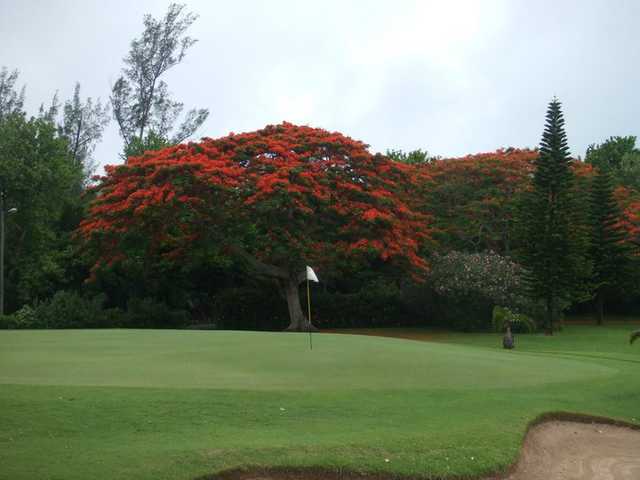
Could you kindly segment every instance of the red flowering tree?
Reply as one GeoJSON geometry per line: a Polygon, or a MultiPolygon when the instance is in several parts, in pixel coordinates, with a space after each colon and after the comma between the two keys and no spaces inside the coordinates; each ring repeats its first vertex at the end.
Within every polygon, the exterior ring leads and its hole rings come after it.
{"type": "Polygon", "coordinates": [[[517,206],[514,199],[529,186],[537,151],[531,150],[509,149],[471,155],[460,158],[440,160],[426,164],[421,167],[429,176],[426,192],[424,209],[433,213],[434,223],[443,246],[454,249],[473,251],[491,250],[508,254],[512,246],[513,226],[517,206]]]}
{"type": "MultiPolygon", "coordinates": [[[[433,225],[441,245],[447,249],[470,251],[482,251],[489,250],[508,255],[516,245],[517,238],[515,227],[521,193],[531,188],[535,161],[538,157],[538,150],[508,148],[490,152],[473,154],[458,158],[438,160],[417,167],[428,174],[423,203],[419,208],[433,214],[433,225]]],[[[578,179],[578,188],[587,189],[594,171],[591,165],[576,161],[571,165],[578,179]]]]}
{"type": "Polygon", "coordinates": [[[638,256],[638,248],[640,245],[640,193],[630,188],[623,186],[618,186],[614,191],[614,197],[622,213],[619,226],[622,228],[625,234],[624,239],[626,244],[633,250],[635,255],[638,256]]]}
{"type": "Polygon", "coordinates": [[[110,166],[96,187],[96,198],[80,228],[80,237],[98,255],[93,272],[133,255],[179,262],[209,252],[241,258],[254,274],[275,280],[288,303],[290,318],[289,330],[305,330],[312,327],[302,312],[299,297],[299,285],[304,279],[304,268],[308,263],[322,271],[340,264],[374,257],[404,265],[415,273],[425,269],[425,262],[418,254],[419,247],[430,235],[426,217],[413,211],[405,200],[421,174],[412,166],[393,162],[380,155],[372,155],[365,144],[337,133],[285,123],[254,132],[180,145],[130,158],[126,165],[110,166]]]}

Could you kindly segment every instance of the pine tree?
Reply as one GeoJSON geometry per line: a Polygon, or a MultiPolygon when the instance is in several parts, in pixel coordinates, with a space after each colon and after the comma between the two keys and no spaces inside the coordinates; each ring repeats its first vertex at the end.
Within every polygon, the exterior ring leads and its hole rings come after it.
{"type": "Polygon", "coordinates": [[[552,335],[555,318],[573,301],[584,293],[583,279],[590,269],[586,256],[588,245],[587,231],[582,224],[577,203],[574,174],[571,168],[571,162],[560,102],[554,98],[549,104],[533,180],[533,187],[526,199],[521,218],[523,237],[522,263],[526,269],[526,278],[531,298],[545,303],[545,332],[552,335]]]}
{"type": "Polygon", "coordinates": [[[592,185],[590,198],[591,208],[590,207],[592,229],[590,255],[593,262],[593,274],[592,278],[597,310],[597,320],[599,325],[603,322],[605,298],[614,289],[621,289],[630,276],[630,266],[629,254],[623,242],[624,232],[620,226],[621,212],[613,196],[613,181],[611,172],[598,169],[592,185]]]}

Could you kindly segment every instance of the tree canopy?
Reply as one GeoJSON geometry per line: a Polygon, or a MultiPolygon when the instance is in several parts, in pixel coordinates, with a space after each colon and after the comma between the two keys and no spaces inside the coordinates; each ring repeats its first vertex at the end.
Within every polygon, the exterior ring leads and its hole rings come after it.
{"type": "Polygon", "coordinates": [[[507,149],[471,155],[459,158],[436,161],[422,166],[428,175],[422,207],[433,214],[434,225],[437,229],[437,236],[444,248],[471,251],[491,250],[508,254],[513,246],[513,227],[518,197],[530,184],[530,179],[538,153],[533,150],[507,149]]]}
{"type": "Polygon", "coordinates": [[[415,273],[425,269],[427,264],[418,253],[421,245],[431,237],[427,217],[412,210],[405,199],[422,174],[412,166],[391,161],[382,155],[372,155],[364,144],[343,135],[309,127],[283,123],[256,131],[172,147],[131,158],[126,165],[107,167],[107,174],[96,187],[97,196],[80,228],[81,236],[101,252],[94,269],[111,265],[132,254],[170,259],[188,258],[198,252],[207,251],[242,259],[254,274],[274,279],[288,300],[292,329],[304,329],[309,326],[300,309],[298,286],[305,265],[314,265],[321,274],[342,265],[374,258],[401,263],[415,273]]]}

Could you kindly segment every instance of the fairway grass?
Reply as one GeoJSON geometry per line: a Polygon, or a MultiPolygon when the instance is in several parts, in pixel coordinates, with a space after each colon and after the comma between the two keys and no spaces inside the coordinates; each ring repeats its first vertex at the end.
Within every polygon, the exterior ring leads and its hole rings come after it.
{"type": "Polygon", "coordinates": [[[365,336],[328,334],[315,335],[313,351],[305,334],[243,332],[147,330],[0,331],[0,479],[191,479],[236,467],[314,467],[418,476],[475,476],[504,469],[516,459],[528,422],[546,411],[569,411],[640,422],[640,345],[628,346],[628,326],[572,326],[554,337],[518,335],[516,351],[502,351],[498,334],[437,334],[432,342],[365,336]]]}

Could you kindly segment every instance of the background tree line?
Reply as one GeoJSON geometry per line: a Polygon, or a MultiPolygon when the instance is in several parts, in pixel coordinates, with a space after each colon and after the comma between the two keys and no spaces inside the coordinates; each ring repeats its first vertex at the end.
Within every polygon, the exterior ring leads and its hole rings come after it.
{"type": "MultiPolygon", "coordinates": [[[[605,311],[635,314],[640,303],[636,263],[640,217],[640,156],[635,137],[614,137],[588,147],[584,162],[569,157],[559,102],[552,102],[539,150],[506,149],[454,159],[437,158],[424,151],[388,150],[386,157],[410,170],[414,182],[406,185],[406,204],[429,220],[430,241],[420,241],[419,257],[431,266],[418,282],[406,268],[373,257],[358,265],[345,261],[341,271],[326,270],[314,294],[316,325],[324,328],[395,325],[440,325],[466,330],[491,329],[494,306],[529,315],[542,328],[553,330],[567,310],[596,311],[601,322],[605,311]]],[[[288,325],[290,316],[273,279],[247,274],[247,263],[221,248],[202,249],[188,261],[141,255],[140,244],[128,243],[125,260],[93,272],[97,254],[78,241],[78,228],[97,196],[91,176],[95,168],[92,153],[112,115],[123,139],[123,160],[183,142],[194,134],[208,116],[208,109],[190,109],[183,117],[184,105],[173,99],[162,76],[169,69],[179,64],[196,41],[186,33],[197,17],[174,3],[161,19],[145,16],[143,34],[132,41],[121,74],[112,87],[108,103],[83,97],[78,83],[71,98],[60,104],[57,94],[32,117],[24,110],[25,88],[20,84],[18,72],[3,68],[0,73],[0,186],[5,208],[17,208],[17,212],[6,216],[7,251],[4,326],[15,327],[184,326],[204,323],[221,328],[281,329],[288,325]]],[[[245,231],[241,242],[259,241],[245,231]]]]}

